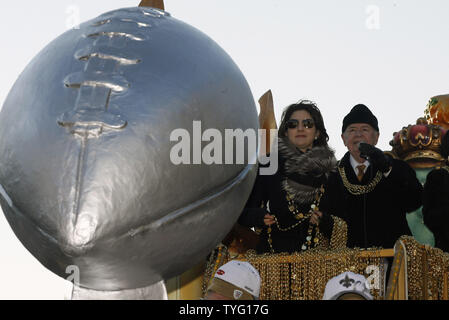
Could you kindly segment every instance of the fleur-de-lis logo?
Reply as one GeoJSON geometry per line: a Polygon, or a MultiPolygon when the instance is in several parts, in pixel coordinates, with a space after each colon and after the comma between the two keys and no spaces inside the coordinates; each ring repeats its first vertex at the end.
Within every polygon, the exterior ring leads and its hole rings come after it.
{"type": "Polygon", "coordinates": [[[233,295],[234,299],[236,300],[240,299],[240,298],[243,294],[243,292],[239,290],[234,290],[233,295]]]}
{"type": "Polygon", "coordinates": [[[348,288],[356,281],[353,279],[348,277],[347,273],[345,277],[345,278],[341,280],[340,281],[339,283],[343,286],[347,288],[348,288]]]}

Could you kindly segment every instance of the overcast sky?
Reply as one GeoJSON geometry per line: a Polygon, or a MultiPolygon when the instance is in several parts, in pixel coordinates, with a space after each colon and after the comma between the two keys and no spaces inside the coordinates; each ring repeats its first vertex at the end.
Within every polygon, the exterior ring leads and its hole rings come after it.
{"type": "MultiPolygon", "coordinates": [[[[385,150],[390,150],[389,142],[394,132],[414,122],[421,116],[430,97],[448,93],[449,55],[449,1],[445,0],[309,0],[165,0],[166,10],[175,17],[196,27],[208,35],[224,48],[241,69],[251,88],[255,101],[269,88],[273,92],[276,116],[278,121],[284,107],[302,98],[314,100],[321,109],[330,138],[329,142],[339,158],[346,152],[340,137],[342,119],[356,103],[365,103],[378,118],[381,135],[378,146],[385,150]]],[[[45,45],[79,21],[83,22],[110,10],[138,5],[139,0],[78,1],[77,0],[0,1],[0,24],[2,32],[2,49],[0,53],[0,105],[2,105],[15,80],[28,63],[45,45]]],[[[20,243],[0,213],[0,299],[64,299],[70,296],[71,283],[54,275],[43,267],[20,243]]]]}

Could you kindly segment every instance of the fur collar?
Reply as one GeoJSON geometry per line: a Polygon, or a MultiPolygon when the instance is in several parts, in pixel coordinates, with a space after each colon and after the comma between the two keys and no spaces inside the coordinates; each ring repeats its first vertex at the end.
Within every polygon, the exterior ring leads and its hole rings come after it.
{"type": "Polygon", "coordinates": [[[285,191],[294,197],[294,200],[299,204],[310,203],[314,201],[316,196],[319,192],[321,184],[326,182],[330,173],[336,169],[337,161],[334,154],[334,151],[327,146],[314,147],[310,150],[304,153],[295,147],[288,139],[279,137],[278,142],[279,156],[283,158],[285,179],[282,186],[285,191]]]}

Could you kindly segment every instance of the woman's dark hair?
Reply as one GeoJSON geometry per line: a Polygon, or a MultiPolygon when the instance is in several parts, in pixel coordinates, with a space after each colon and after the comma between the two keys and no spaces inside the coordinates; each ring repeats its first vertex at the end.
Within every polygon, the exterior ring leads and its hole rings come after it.
{"type": "Polygon", "coordinates": [[[304,110],[310,113],[315,124],[317,131],[319,131],[319,137],[314,141],[313,146],[326,146],[329,139],[329,137],[325,128],[323,119],[320,111],[315,103],[311,101],[307,100],[300,100],[299,102],[290,105],[284,109],[281,119],[278,135],[284,137],[288,129],[286,124],[287,122],[295,111],[304,110]]]}
{"type": "Polygon", "coordinates": [[[448,161],[449,151],[449,129],[444,135],[442,139],[440,148],[441,156],[446,160],[444,161],[448,161]]]}

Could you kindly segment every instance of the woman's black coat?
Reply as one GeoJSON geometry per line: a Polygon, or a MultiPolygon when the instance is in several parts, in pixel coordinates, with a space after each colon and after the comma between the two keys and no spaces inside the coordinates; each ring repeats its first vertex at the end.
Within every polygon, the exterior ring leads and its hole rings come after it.
{"type": "MultiPolygon", "coordinates": [[[[278,171],[273,175],[258,175],[250,197],[239,219],[239,223],[248,227],[262,228],[260,240],[257,249],[258,253],[272,252],[268,240],[267,226],[263,222],[265,214],[269,213],[276,216],[281,228],[287,228],[298,222],[289,209],[286,190],[295,197],[297,208],[304,214],[308,213],[316,193],[320,186],[325,184],[330,171],[335,168],[336,162],[333,151],[326,147],[315,147],[305,153],[301,152],[283,139],[279,139],[278,171]]],[[[300,252],[303,245],[306,241],[307,231],[309,227],[309,221],[308,220],[288,231],[280,231],[274,223],[271,227],[272,246],[275,253],[284,252],[300,252]]],[[[326,238],[330,239],[334,222],[331,217],[324,214],[320,221],[319,230],[326,238]]]]}

